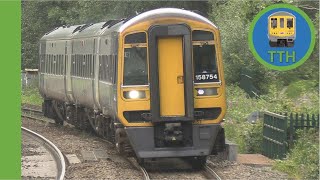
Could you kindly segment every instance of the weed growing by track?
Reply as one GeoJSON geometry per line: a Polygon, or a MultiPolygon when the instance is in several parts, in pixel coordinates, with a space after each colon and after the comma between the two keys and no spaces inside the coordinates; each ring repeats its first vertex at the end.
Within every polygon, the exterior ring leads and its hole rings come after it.
{"type": "Polygon", "coordinates": [[[29,104],[41,106],[41,105],[43,101],[43,100],[40,94],[39,95],[39,91],[37,87],[26,87],[22,89],[21,94],[21,103],[24,104],[29,104]]]}

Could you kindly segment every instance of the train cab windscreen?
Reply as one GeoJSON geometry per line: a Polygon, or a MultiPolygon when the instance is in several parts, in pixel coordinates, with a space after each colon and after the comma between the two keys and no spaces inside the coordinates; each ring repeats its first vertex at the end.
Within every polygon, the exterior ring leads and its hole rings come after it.
{"type": "Polygon", "coordinates": [[[193,54],[194,70],[195,76],[194,81],[195,83],[208,82],[214,82],[219,81],[218,74],[215,46],[213,42],[213,35],[211,32],[203,31],[194,31],[193,34],[193,54]]]}
{"type": "Polygon", "coordinates": [[[293,18],[288,18],[287,21],[287,28],[292,28],[293,26],[293,18]]]}
{"type": "Polygon", "coordinates": [[[126,85],[146,85],[148,84],[148,80],[147,59],[147,48],[145,47],[135,47],[131,48],[125,48],[124,55],[124,80],[123,84],[126,85]]]}
{"type": "Polygon", "coordinates": [[[277,26],[277,18],[271,18],[271,26],[272,28],[276,28],[277,26]]]}
{"type": "Polygon", "coordinates": [[[147,85],[148,83],[148,73],[147,56],[146,37],[146,33],[142,32],[137,32],[139,33],[135,33],[127,35],[126,35],[125,39],[124,60],[124,74],[123,85],[147,85]]]}

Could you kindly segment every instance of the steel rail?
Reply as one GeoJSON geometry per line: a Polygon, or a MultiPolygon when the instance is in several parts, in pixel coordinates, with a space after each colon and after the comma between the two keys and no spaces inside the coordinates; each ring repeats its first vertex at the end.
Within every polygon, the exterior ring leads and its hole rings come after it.
{"type": "Polygon", "coordinates": [[[41,135],[24,127],[21,127],[22,131],[23,131],[34,137],[35,137],[40,140],[51,153],[56,163],[58,172],[57,173],[57,180],[63,180],[65,175],[66,168],[66,164],[65,159],[63,155],[59,149],[50,141],[41,135]]]}
{"type": "Polygon", "coordinates": [[[209,179],[211,179],[222,180],[220,176],[210,167],[209,168],[208,164],[212,164],[210,165],[215,164],[209,160],[207,160],[207,164],[204,165],[204,170],[207,175],[208,173],[209,179]]]}
{"type": "Polygon", "coordinates": [[[126,157],[128,158],[124,158],[137,169],[141,171],[144,177],[142,178],[145,180],[150,180],[150,177],[148,173],[145,168],[138,164],[138,163],[135,158],[134,158],[126,157]]]}
{"type": "Polygon", "coordinates": [[[22,107],[21,109],[24,111],[34,112],[38,113],[42,113],[42,110],[39,110],[30,108],[22,107]]]}

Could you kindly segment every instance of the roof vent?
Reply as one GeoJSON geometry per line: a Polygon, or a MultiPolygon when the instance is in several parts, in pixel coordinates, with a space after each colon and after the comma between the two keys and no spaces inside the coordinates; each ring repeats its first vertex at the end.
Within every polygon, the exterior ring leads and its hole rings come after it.
{"type": "Polygon", "coordinates": [[[89,23],[91,24],[87,24],[81,27],[79,31],[80,32],[89,27],[93,25],[93,23],[89,23]]]}
{"type": "Polygon", "coordinates": [[[60,27],[57,27],[52,30],[46,33],[45,35],[47,35],[54,31],[58,29],[60,27]]]}

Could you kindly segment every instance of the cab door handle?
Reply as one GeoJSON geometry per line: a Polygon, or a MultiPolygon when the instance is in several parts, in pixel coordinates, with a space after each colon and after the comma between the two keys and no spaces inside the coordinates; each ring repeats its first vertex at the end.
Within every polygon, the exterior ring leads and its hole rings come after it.
{"type": "Polygon", "coordinates": [[[184,79],[182,75],[178,76],[177,77],[177,83],[179,84],[183,84],[184,83],[184,79]]]}

